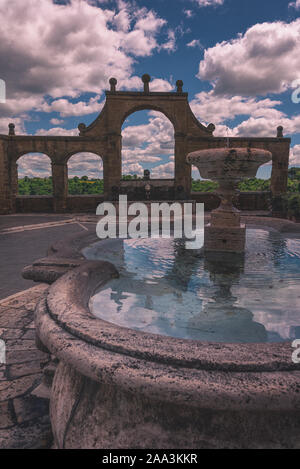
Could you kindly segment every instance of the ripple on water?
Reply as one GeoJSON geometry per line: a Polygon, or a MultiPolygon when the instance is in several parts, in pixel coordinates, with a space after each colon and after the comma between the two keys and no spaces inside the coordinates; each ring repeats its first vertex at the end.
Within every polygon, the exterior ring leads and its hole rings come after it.
{"type": "Polygon", "coordinates": [[[109,260],[114,263],[120,272],[120,278],[111,281],[91,298],[90,309],[95,316],[122,326],[153,333],[197,340],[238,343],[255,342],[278,342],[300,338],[300,240],[284,238],[280,233],[258,229],[247,229],[247,249],[244,262],[238,265],[234,262],[221,260],[210,262],[190,251],[184,250],[181,240],[165,239],[108,240],[104,251],[102,241],[84,249],[85,258],[109,260]]]}

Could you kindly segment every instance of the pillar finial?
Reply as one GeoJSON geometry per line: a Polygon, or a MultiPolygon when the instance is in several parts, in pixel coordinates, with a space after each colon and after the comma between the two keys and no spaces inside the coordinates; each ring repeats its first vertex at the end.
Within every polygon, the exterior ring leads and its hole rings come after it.
{"type": "Polygon", "coordinates": [[[182,93],[183,91],[183,81],[181,80],[177,80],[176,83],[177,89],[177,93],[182,93]]]}
{"type": "Polygon", "coordinates": [[[109,81],[110,85],[110,91],[112,92],[116,92],[117,79],[113,77],[112,78],[111,77],[109,81]]]}
{"type": "Polygon", "coordinates": [[[283,128],[282,126],[278,126],[277,129],[277,138],[283,138],[283,128]]]}
{"type": "Polygon", "coordinates": [[[212,133],[214,132],[216,128],[214,124],[212,123],[211,123],[207,126],[207,130],[212,133]]]}
{"type": "Polygon", "coordinates": [[[13,123],[9,123],[8,128],[9,126],[9,134],[10,136],[14,136],[15,134],[15,124],[13,123]]]}
{"type": "Polygon", "coordinates": [[[84,133],[86,130],[86,124],[82,123],[81,122],[78,126],[78,129],[80,133],[80,135],[84,134],[84,133]]]}
{"type": "Polygon", "coordinates": [[[151,80],[151,79],[150,75],[146,74],[145,73],[142,77],[142,80],[144,84],[144,93],[149,93],[150,91],[149,84],[151,80]]]}

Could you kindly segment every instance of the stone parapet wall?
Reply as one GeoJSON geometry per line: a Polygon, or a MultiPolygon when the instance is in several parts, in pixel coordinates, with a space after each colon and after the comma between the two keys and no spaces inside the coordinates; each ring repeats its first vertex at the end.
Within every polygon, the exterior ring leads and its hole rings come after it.
{"type": "MultiPolygon", "coordinates": [[[[49,213],[53,212],[54,199],[50,196],[18,196],[16,199],[16,211],[19,213],[49,213]]],[[[241,192],[237,205],[240,210],[251,211],[266,211],[270,209],[270,192],[241,192]]],[[[96,213],[96,209],[99,204],[105,200],[104,195],[81,195],[68,196],[66,200],[66,213],[71,212],[87,212],[96,213]]],[[[219,206],[219,198],[215,193],[205,192],[191,192],[190,200],[205,204],[205,210],[209,211],[213,210],[219,206]]],[[[151,200],[156,201],[170,201],[174,200],[174,186],[168,186],[158,185],[152,193],[151,200]]],[[[128,195],[128,201],[140,200],[145,202],[144,192],[141,187],[138,191],[135,190],[136,186],[133,187],[128,185],[127,190],[120,192],[128,195]]]]}

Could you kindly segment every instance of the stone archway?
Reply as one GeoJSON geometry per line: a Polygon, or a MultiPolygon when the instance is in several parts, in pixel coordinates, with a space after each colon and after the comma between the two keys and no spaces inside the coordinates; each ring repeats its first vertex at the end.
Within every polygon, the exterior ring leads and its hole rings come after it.
{"type": "Polygon", "coordinates": [[[158,111],[165,115],[174,126],[175,150],[175,175],[174,188],[175,198],[186,198],[190,191],[190,168],[186,163],[185,159],[188,152],[188,138],[198,137],[209,139],[213,137],[214,126],[212,124],[206,127],[197,120],[190,107],[188,100],[188,94],[182,91],[183,82],[177,80],[177,92],[150,92],[150,77],[145,74],[142,78],[144,85],[144,92],[125,92],[116,90],[117,79],[110,79],[111,89],[106,94],[106,103],[97,119],[89,126],[80,125],[80,135],[87,137],[106,136],[109,171],[111,178],[111,186],[120,188],[121,172],[121,151],[122,147],[121,130],[123,123],[128,116],[139,110],[153,110],[158,111]]]}
{"type": "Polygon", "coordinates": [[[226,145],[243,147],[248,146],[266,149],[272,152],[273,160],[271,183],[271,190],[274,196],[286,192],[287,187],[290,139],[283,137],[282,127],[278,127],[277,136],[265,138],[229,138],[229,143],[227,137],[214,137],[213,133],[215,129],[214,125],[210,124],[206,127],[199,122],[191,110],[188,100],[188,93],[183,92],[183,83],[179,80],[176,84],[177,88],[176,92],[151,92],[150,76],[145,74],[142,78],[144,91],[117,91],[117,79],[110,79],[110,90],[106,92],[106,102],[98,117],[88,126],[79,123],[79,136],[19,136],[15,135],[14,125],[10,123],[8,135],[0,135],[0,213],[10,213],[15,211],[13,181],[14,167],[17,159],[21,154],[34,152],[44,153],[49,156],[52,162],[52,168],[54,191],[54,211],[62,212],[67,210],[67,170],[66,166],[69,155],[81,152],[92,152],[102,156],[105,182],[104,189],[104,199],[114,199],[120,191],[121,173],[121,151],[122,145],[121,128],[125,118],[135,111],[148,109],[158,110],[167,116],[174,126],[175,140],[175,174],[173,199],[189,199],[191,195],[191,168],[186,163],[186,155],[191,152],[202,149],[222,147],[226,145]]]}

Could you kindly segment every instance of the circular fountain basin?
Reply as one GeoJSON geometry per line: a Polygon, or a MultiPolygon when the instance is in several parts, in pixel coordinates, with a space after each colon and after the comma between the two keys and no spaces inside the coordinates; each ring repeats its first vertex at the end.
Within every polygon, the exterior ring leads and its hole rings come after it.
{"type": "Polygon", "coordinates": [[[202,178],[220,181],[221,180],[234,180],[238,181],[244,178],[251,178],[256,176],[258,168],[272,159],[272,154],[268,151],[255,148],[226,148],[216,148],[196,151],[189,154],[186,159],[188,163],[197,167],[202,178]]]}
{"type": "MultiPolygon", "coordinates": [[[[182,265],[178,260],[176,244],[171,241],[164,248],[165,263],[161,261],[160,248],[155,250],[156,274],[150,278],[144,273],[150,270],[148,262],[151,247],[139,243],[128,245],[122,258],[111,250],[110,261],[82,260],[80,265],[63,276],[52,285],[46,298],[42,300],[36,311],[36,331],[41,341],[60,361],[56,371],[51,393],[50,414],[56,448],[300,448],[300,365],[292,361],[293,348],[290,339],[297,334],[298,321],[290,316],[288,326],[285,330],[278,313],[273,311],[271,319],[268,310],[260,310],[253,297],[251,304],[235,304],[243,298],[242,289],[257,284],[261,272],[266,282],[262,287],[265,296],[271,284],[276,291],[283,281],[284,289],[291,285],[292,272],[286,272],[286,258],[289,265],[298,264],[298,246],[296,239],[285,237],[277,238],[278,233],[261,227],[261,254],[267,243],[269,250],[268,257],[256,253],[254,259],[246,257],[243,269],[238,263],[230,278],[226,277],[228,272],[217,269],[213,259],[208,265],[202,265],[202,257],[190,260],[196,267],[190,276],[190,262],[184,264],[189,280],[187,286],[181,289],[183,296],[192,292],[208,318],[216,313],[203,301],[215,287],[216,303],[222,298],[223,305],[231,305],[225,318],[244,316],[248,327],[259,327],[259,341],[245,340],[227,341],[228,327],[222,341],[198,340],[183,327],[176,323],[180,316],[178,310],[170,323],[172,330],[153,330],[152,310],[155,311],[155,327],[159,324],[155,301],[148,303],[150,314],[145,325],[130,323],[118,325],[116,303],[122,309],[126,303],[126,292],[108,292],[112,285],[122,281],[122,265],[135,281],[155,288],[165,284],[168,271],[168,287],[175,290],[162,293],[172,296],[180,288],[172,283],[178,264],[182,272],[182,265]],[[104,317],[97,317],[89,310],[89,305],[98,305],[104,317]],[[101,302],[101,293],[110,297],[110,303],[101,302]],[[131,250],[136,254],[128,257],[131,250]]],[[[104,241],[87,249],[97,251],[97,258],[104,259],[109,251],[109,241],[104,241]]],[[[265,220],[264,225],[295,226],[288,222],[265,220]]],[[[87,256],[86,246],[82,239],[76,249],[83,248],[87,256]]],[[[247,247],[251,249],[251,231],[247,247]]],[[[139,292],[146,297],[149,290],[139,292]]],[[[186,314],[184,302],[181,316],[186,314]]]]}
{"type": "Polygon", "coordinates": [[[85,257],[90,260],[110,260],[117,268],[121,277],[111,281],[99,290],[90,300],[90,311],[98,318],[132,329],[186,339],[213,342],[242,343],[278,342],[300,339],[300,240],[284,238],[279,232],[260,229],[249,229],[247,233],[246,258],[227,255],[225,264],[224,254],[209,260],[202,255],[185,249],[182,240],[165,239],[112,240],[97,243],[83,250],[85,257]]]}

